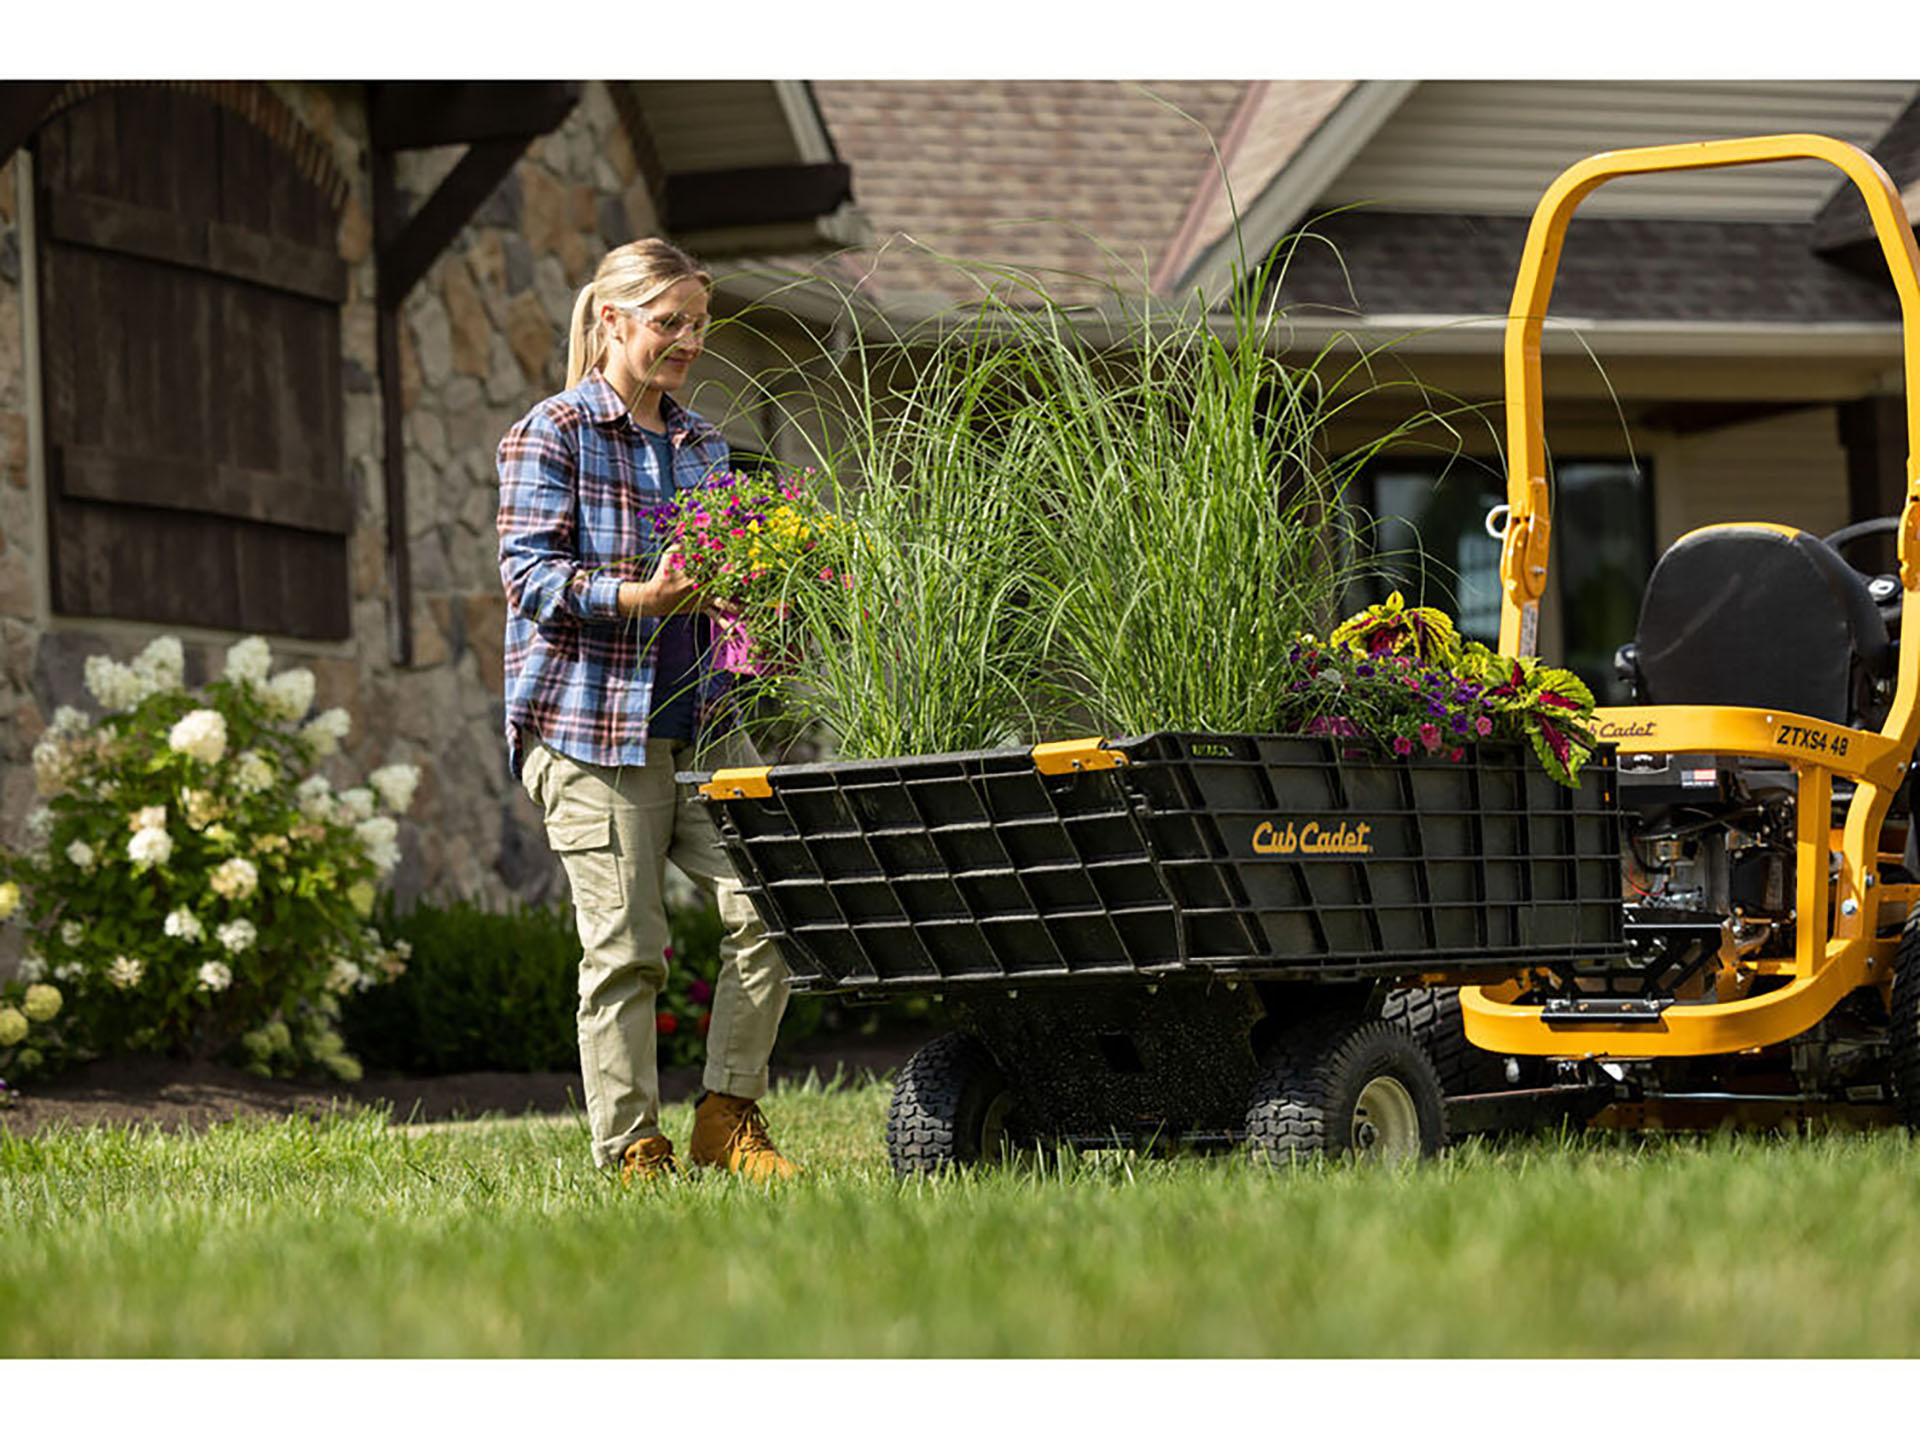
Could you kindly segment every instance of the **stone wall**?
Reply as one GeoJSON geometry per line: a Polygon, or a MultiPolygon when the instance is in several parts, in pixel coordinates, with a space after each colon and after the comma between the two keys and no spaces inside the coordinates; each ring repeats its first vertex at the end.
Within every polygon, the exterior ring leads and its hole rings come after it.
{"type": "MultiPolygon", "coordinates": [[[[345,705],[356,726],[337,764],[355,778],[381,762],[405,760],[422,766],[423,781],[401,836],[404,859],[394,881],[402,897],[540,898],[562,883],[533,805],[506,773],[501,707],[504,604],[496,562],[494,451],[503,433],[537,400],[563,386],[565,329],[576,293],[610,246],[655,231],[656,217],[608,91],[592,82],[562,128],[538,141],[404,302],[400,343],[414,662],[403,670],[390,663],[390,607],[366,117],[360,86],[289,83],[270,87],[328,149],[350,184],[337,235],[351,286],[341,319],[346,466],[355,497],[353,638],[337,645],[273,640],[277,666],[305,664],[318,676],[317,706],[345,705]]],[[[0,843],[16,843],[33,798],[30,748],[59,703],[98,710],[80,682],[85,655],[104,652],[125,661],[161,630],[134,622],[84,623],[48,616],[33,560],[45,524],[27,458],[25,336],[13,164],[0,169],[0,803],[0,843]]],[[[459,155],[452,149],[405,156],[397,179],[417,204],[459,155]]],[[[224,649],[238,636],[178,631],[187,645],[190,683],[218,674],[224,649]]],[[[695,402],[735,438],[754,438],[754,417],[730,415],[723,390],[695,402]]]]}

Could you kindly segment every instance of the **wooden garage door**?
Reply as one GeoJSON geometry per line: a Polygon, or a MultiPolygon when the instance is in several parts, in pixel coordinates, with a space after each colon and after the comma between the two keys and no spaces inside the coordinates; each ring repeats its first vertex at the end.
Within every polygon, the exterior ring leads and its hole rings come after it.
{"type": "Polygon", "coordinates": [[[333,207],[286,151],[237,114],[188,90],[135,86],[107,88],[57,114],[34,138],[41,251],[40,318],[48,462],[53,604],[60,614],[120,617],[312,638],[344,638],[351,629],[347,537],[354,510],[343,467],[339,309],[346,292],[333,207]]]}

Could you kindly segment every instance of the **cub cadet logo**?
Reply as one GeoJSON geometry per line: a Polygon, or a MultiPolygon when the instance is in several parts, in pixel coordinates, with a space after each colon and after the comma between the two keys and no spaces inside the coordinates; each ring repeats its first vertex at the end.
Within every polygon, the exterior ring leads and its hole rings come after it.
{"type": "Polygon", "coordinates": [[[1251,849],[1257,854],[1282,855],[1370,855],[1374,847],[1368,836],[1373,827],[1370,822],[1324,826],[1320,822],[1311,820],[1297,826],[1291,820],[1278,829],[1273,822],[1263,822],[1254,830],[1251,849]]]}
{"type": "Polygon", "coordinates": [[[1604,740],[1631,738],[1650,737],[1655,733],[1656,721],[1640,721],[1624,723],[1604,722],[1597,728],[1597,737],[1604,740]]]}

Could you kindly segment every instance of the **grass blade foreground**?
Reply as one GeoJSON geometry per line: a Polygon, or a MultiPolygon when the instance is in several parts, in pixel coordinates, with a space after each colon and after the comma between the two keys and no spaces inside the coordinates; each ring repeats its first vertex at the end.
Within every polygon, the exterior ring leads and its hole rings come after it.
{"type": "MultiPolygon", "coordinates": [[[[111,1130],[0,1139],[0,1352],[15,1357],[527,1357],[1888,1356],[1920,1349],[1920,1213],[1910,1200],[1917,1145],[1902,1133],[1812,1138],[1581,1138],[1462,1149],[1403,1173],[1330,1168],[1263,1174],[1237,1156],[1052,1155],[934,1181],[895,1180],[881,1149],[884,1086],[777,1091],[769,1110],[808,1173],[774,1194],[720,1179],[631,1195],[587,1167],[573,1122],[540,1119],[414,1133],[371,1116],[222,1127],[200,1138],[111,1130]]],[[[690,1117],[676,1106],[667,1129],[683,1133],[690,1117]]]]}

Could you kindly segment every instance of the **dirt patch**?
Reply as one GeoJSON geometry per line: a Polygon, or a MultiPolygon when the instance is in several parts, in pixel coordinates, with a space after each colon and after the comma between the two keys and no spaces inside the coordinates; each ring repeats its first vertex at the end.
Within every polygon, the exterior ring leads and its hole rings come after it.
{"type": "MultiPolygon", "coordinates": [[[[270,1119],[371,1108],[388,1110],[396,1122],[431,1122],[489,1115],[566,1114],[579,1109],[580,1079],[576,1072],[515,1073],[489,1072],[435,1076],[372,1076],[353,1084],[302,1083],[259,1078],[232,1067],[140,1057],[103,1060],[74,1068],[39,1085],[15,1089],[12,1103],[0,1105],[0,1131],[29,1136],[51,1126],[142,1125],[169,1131],[197,1131],[234,1118],[270,1119]]],[[[888,1075],[937,1032],[930,1028],[870,1037],[836,1037],[829,1042],[806,1042],[775,1054],[774,1081],[888,1075]]],[[[670,1103],[689,1099],[701,1086],[698,1069],[663,1071],[662,1098],[670,1103]]]]}

